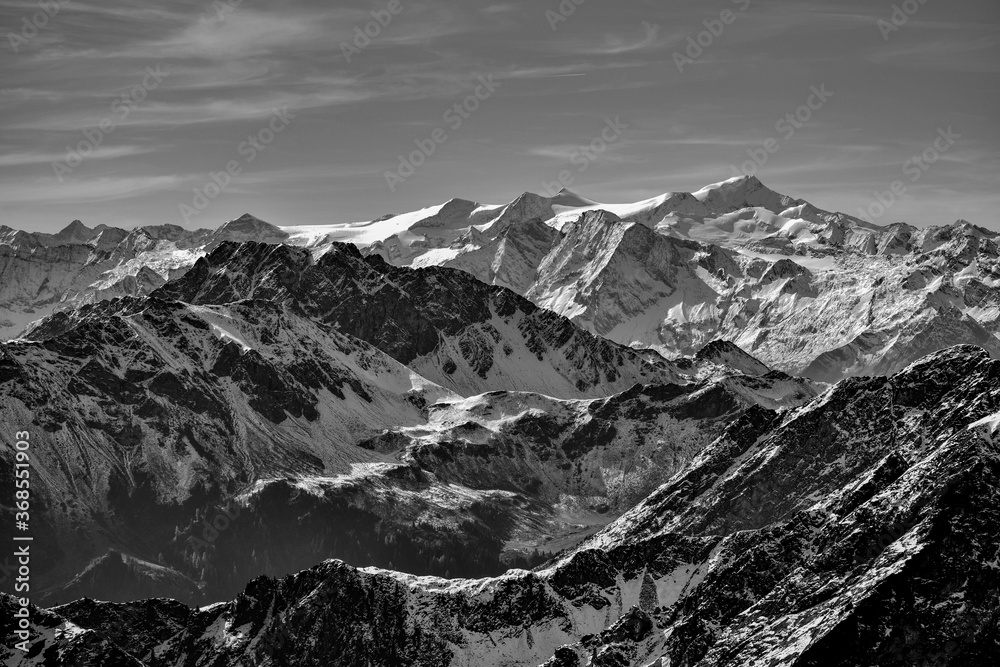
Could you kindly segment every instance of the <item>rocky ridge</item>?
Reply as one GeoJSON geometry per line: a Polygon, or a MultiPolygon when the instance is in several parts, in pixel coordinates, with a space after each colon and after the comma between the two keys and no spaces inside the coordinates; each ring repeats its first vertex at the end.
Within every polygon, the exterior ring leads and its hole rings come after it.
{"type": "MultiPolygon", "coordinates": [[[[1000,653],[996,492],[1000,470],[994,423],[1000,408],[1000,365],[979,348],[960,347],[933,354],[892,377],[847,379],[802,407],[782,413],[752,408],[679,474],[607,528],[542,569],[477,580],[443,580],[327,562],[288,578],[254,580],[234,601],[182,614],[182,630],[164,606],[142,630],[149,640],[132,643],[130,654],[147,665],[329,664],[498,665],[896,665],[991,665],[1000,653]]],[[[113,604],[99,614],[89,605],[38,613],[47,626],[77,627],[85,621],[91,632],[59,638],[38,623],[38,655],[99,645],[118,650],[108,625],[130,608],[113,604]]],[[[169,603],[145,602],[156,610],[169,603]]]]}

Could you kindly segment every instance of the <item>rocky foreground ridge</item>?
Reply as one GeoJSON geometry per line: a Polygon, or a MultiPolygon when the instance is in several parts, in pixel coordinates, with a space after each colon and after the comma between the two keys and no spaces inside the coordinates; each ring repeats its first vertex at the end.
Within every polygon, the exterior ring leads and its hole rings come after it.
{"type": "Polygon", "coordinates": [[[543,568],[476,580],[443,580],[329,561],[289,577],[255,579],[232,601],[196,610],[161,599],[121,604],[81,602],[34,613],[32,657],[5,655],[10,664],[42,664],[45,659],[88,665],[548,665],[672,665],[994,665],[1000,655],[1000,450],[1000,364],[981,349],[965,346],[934,353],[893,376],[847,379],[801,407],[779,413],[759,406],[748,410],[684,469],[618,520],[543,568]]]}

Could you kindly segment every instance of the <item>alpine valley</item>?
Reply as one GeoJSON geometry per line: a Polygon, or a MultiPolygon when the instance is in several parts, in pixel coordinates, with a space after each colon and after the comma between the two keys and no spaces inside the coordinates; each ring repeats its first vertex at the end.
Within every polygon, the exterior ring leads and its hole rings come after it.
{"type": "MultiPolygon", "coordinates": [[[[600,204],[565,190],[551,197],[527,193],[500,207],[462,200],[369,222],[280,227],[247,214],[212,231],[161,225],[127,230],[74,222],[57,235],[0,229],[0,424],[31,434],[31,568],[29,630],[17,625],[16,557],[0,565],[4,665],[195,667],[397,665],[490,667],[985,666],[1000,663],[1000,233],[962,221],[938,227],[880,226],[774,192],[751,176],[631,204],[600,204]]],[[[0,451],[2,487],[15,488],[15,451],[0,451]]],[[[0,502],[5,525],[14,526],[16,509],[8,493],[0,502]]]]}

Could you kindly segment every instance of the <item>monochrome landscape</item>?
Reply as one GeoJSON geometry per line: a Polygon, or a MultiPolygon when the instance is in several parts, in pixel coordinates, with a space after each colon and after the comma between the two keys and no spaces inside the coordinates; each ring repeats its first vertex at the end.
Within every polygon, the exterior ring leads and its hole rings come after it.
{"type": "Polygon", "coordinates": [[[1000,664],[1000,89],[1000,14],[986,1],[681,0],[677,2],[574,0],[308,0],[191,2],[0,0],[4,42],[0,94],[0,663],[6,667],[992,667],[1000,664]]]}

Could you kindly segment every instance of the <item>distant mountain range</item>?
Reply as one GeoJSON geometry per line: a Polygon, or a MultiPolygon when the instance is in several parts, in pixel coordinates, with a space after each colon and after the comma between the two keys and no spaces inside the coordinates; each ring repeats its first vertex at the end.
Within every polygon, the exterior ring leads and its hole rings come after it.
{"type": "MultiPolygon", "coordinates": [[[[31,432],[32,609],[30,651],[15,650],[13,578],[0,576],[4,665],[215,667],[298,665],[613,666],[629,667],[995,665],[1000,655],[1000,360],[1000,234],[966,223],[920,229],[901,224],[881,227],[773,192],[752,177],[627,205],[604,205],[564,190],[553,198],[527,193],[505,206],[460,201],[365,223],[283,228],[246,215],[213,231],[160,226],[124,230],[75,222],[56,235],[0,229],[0,423],[31,432]]],[[[14,452],[0,449],[0,481],[14,488],[14,452]]],[[[4,525],[13,525],[15,507],[0,498],[4,525]]]]}
{"type": "Polygon", "coordinates": [[[383,216],[372,222],[310,227],[278,227],[246,215],[214,231],[190,231],[174,226],[144,227],[129,231],[74,223],[55,236],[0,229],[0,333],[12,338],[45,314],[104,298],[145,295],[183,273],[225,241],[253,241],[306,248],[317,259],[340,242],[355,244],[364,256],[377,254],[395,267],[456,267],[489,284],[505,287],[607,339],[639,349],[654,349],[667,358],[692,354],[712,340],[730,340],[772,367],[827,383],[851,375],[895,372],[927,353],[952,344],[975,344],[997,353],[1000,326],[1000,234],[962,221],[946,226],[918,229],[902,223],[881,227],[847,215],[822,211],[806,202],[771,191],[753,176],[712,185],[694,193],[674,193],[629,205],[602,205],[564,190],[553,198],[527,193],[506,206],[485,206],[461,199],[412,213],[383,216]]]}

